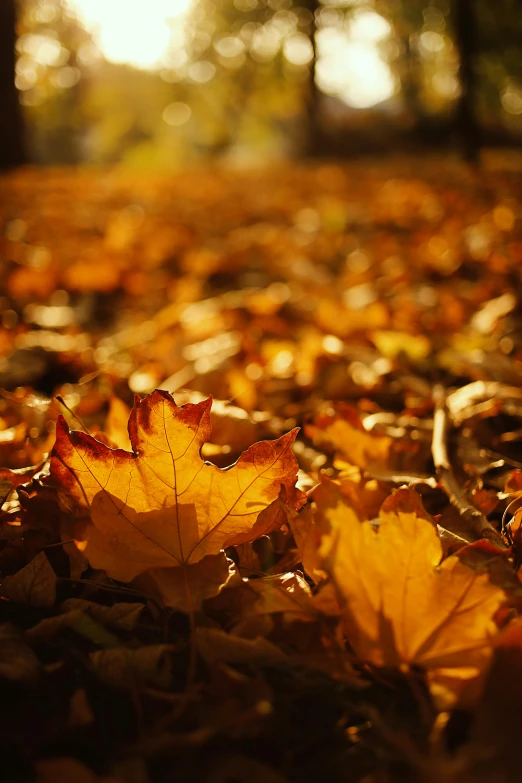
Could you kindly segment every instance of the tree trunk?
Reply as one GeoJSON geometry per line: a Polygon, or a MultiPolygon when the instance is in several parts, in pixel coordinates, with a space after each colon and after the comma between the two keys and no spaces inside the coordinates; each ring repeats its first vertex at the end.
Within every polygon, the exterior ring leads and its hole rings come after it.
{"type": "Polygon", "coordinates": [[[0,170],[5,170],[20,165],[25,162],[25,155],[23,141],[23,126],[21,110],[15,85],[15,54],[16,32],[16,0],[0,0],[0,94],[2,98],[2,107],[0,111],[0,170]]]}
{"type": "MultiPolygon", "coordinates": [[[[412,50],[410,39],[410,29],[401,30],[400,34],[396,34],[400,47],[401,55],[400,59],[401,67],[401,84],[405,107],[408,114],[410,127],[414,127],[422,125],[424,117],[424,112],[420,98],[419,79],[419,66],[418,57],[412,50]]],[[[397,25],[396,30],[400,30],[400,25],[397,25]]]]}
{"type": "Polygon", "coordinates": [[[315,35],[317,30],[316,23],[315,14],[321,7],[319,0],[304,0],[301,4],[306,9],[313,15],[310,24],[310,42],[312,46],[313,56],[309,66],[309,74],[306,99],[305,103],[306,119],[307,126],[305,132],[305,155],[312,157],[320,156],[324,151],[324,136],[322,128],[319,108],[320,98],[320,94],[315,81],[317,53],[315,35]]]}
{"type": "Polygon", "coordinates": [[[453,16],[456,42],[459,52],[460,62],[459,75],[461,92],[456,111],[456,130],[465,159],[473,163],[478,162],[480,147],[480,135],[475,113],[476,85],[476,76],[474,68],[474,59],[476,52],[476,33],[473,0],[454,0],[453,7],[453,16]]]}

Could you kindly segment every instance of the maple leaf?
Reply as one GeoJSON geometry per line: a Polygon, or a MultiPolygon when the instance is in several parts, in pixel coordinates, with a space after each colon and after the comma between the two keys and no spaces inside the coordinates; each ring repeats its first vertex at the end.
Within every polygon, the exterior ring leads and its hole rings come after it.
{"type": "Polygon", "coordinates": [[[104,433],[108,438],[111,446],[123,449],[128,449],[130,445],[128,436],[127,425],[130,414],[130,409],[121,399],[114,395],[112,395],[109,402],[109,411],[105,422],[104,433]]]}
{"type": "Polygon", "coordinates": [[[214,555],[207,555],[200,561],[181,568],[175,567],[152,569],[139,576],[131,583],[149,597],[156,598],[162,605],[176,610],[189,612],[200,609],[204,600],[219,594],[223,588],[231,586],[236,581],[241,579],[232,561],[227,558],[224,552],[214,555]]]}
{"type": "Polygon", "coordinates": [[[299,558],[306,573],[315,583],[320,583],[328,576],[322,567],[322,559],[319,555],[319,548],[322,534],[322,530],[316,519],[316,509],[312,510],[312,506],[308,505],[298,514],[296,513],[288,515],[288,522],[295,541],[298,552],[299,558]]]}
{"type": "Polygon", "coordinates": [[[352,508],[345,503],[333,484],[329,505],[322,512],[330,526],[330,533],[323,536],[320,548],[324,568],[330,574],[338,593],[346,636],[359,658],[378,667],[394,667],[406,670],[415,665],[426,669],[432,693],[447,704],[457,693],[463,681],[473,678],[483,670],[491,655],[491,640],[497,629],[493,618],[496,611],[506,600],[505,592],[490,583],[487,574],[475,572],[454,555],[441,562],[442,548],[436,528],[429,520],[420,516],[412,503],[409,511],[403,495],[395,510],[381,510],[378,526],[368,522],[360,522],[352,508]]]}
{"type": "Polygon", "coordinates": [[[298,467],[290,447],[297,433],[297,428],[276,440],[256,443],[244,452],[234,465],[224,470],[202,460],[199,451],[209,437],[211,399],[178,407],[168,392],[157,390],[142,400],[136,399],[128,424],[132,452],[109,448],[91,436],[79,431],[70,432],[64,418],[58,420],[55,446],[51,458],[51,475],[66,503],[71,500],[90,510],[91,521],[81,547],[91,566],[105,570],[112,578],[128,581],[149,569],[191,565],[212,554],[217,554],[227,546],[251,540],[273,529],[283,521],[279,497],[282,492],[288,505],[299,506],[300,496],[295,486],[298,467]]]}
{"type": "Polygon", "coordinates": [[[298,513],[292,511],[288,515],[288,523],[295,540],[300,560],[308,577],[318,584],[328,576],[323,567],[322,557],[319,552],[322,535],[331,531],[330,522],[325,513],[332,502],[336,503],[342,498],[342,503],[351,508],[359,520],[365,520],[365,512],[361,502],[361,493],[358,486],[349,480],[341,484],[337,481],[333,481],[323,474],[320,478],[320,482],[308,493],[308,497],[314,500],[314,505],[309,504],[298,513]]]}
{"type": "Polygon", "coordinates": [[[15,574],[5,577],[0,588],[0,594],[16,603],[24,603],[29,605],[49,608],[54,605],[56,598],[56,591],[57,577],[45,553],[41,551],[31,562],[15,574]]]}
{"type": "Polygon", "coordinates": [[[352,464],[365,468],[371,463],[384,463],[388,460],[392,444],[392,440],[389,436],[372,434],[366,431],[355,408],[346,404],[336,406],[337,410],[332,413],[318,414],[313,423],[305,425],[305,434],[312,439],[315,444],[330,451],[334,450],[342,455],[352,464]]]}
{"type": "Polygon", "coordinates": [[[239,620],[234,626],[233,633],[238,635],[251,637],[264,631],[263,635],[267,635],[273,627],[271,616],[276,614],[280,616],[283,624],[290,624],[295,621],[309,622],[316,619],[317,611],[314,610],[310,587],[301,575],[291,572],[259,579],[244,580],[243,585],[244,593],[243,604],[239,620]]]}

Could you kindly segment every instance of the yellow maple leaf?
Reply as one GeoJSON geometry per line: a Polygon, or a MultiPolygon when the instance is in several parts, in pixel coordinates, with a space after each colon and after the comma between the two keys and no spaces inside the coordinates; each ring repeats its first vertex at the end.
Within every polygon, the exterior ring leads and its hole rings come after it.
{"type": "Polygon", "coordinates": [[[361,502],[363,498],[363,490],[353,482],[346,480],[342,482],[332,480],[323,474],[319,476],[320,482],[308,494],[308,498],[314,500],[314,505],[309,504],[298,513],[292,511],[288,515],[288,523],[294,537],[300,560],[308,577],[318,584],[327,577],[319,550],[321,539],[324,534],[330,532],[331,526],[326,511],[332,502],[336,504],[341,498],[343,504],[352,509],[358,519],[362,521],[366,516],[365,510],[361,502]]]}
{"type": "Polygon", "coordinates": [[[128,449],[130,445],[127,427],[130,414],[130,409],[119,397],[112,395],[109,402],[109,409],[104,428],[104,434],[108,437],[111,446],[124,449],[128,449]]]}
{"type": "Polygon", "coordinates": [[[491,654],[491,640],[497,629],[493,616],[506,599],[504,591],[490,583],[486,573],[478,573],[453,556],[441,561],[443,553],[436,526],[401,503],[396,511],[381,511],[378,525],[360,521],[332,484],[330,502],[323,512],[330,526],[330,532],[323,536],[319,552],[338,593],[346,636],[359,659],[379,667],[393,667],[407,671],[415,665],[426,670],[432,691],[440,704],[449,702],[456,697],[463,682],[477,676],[488,662],[491,654]]]}
{"type": "Polygon", "coordinates": [[[293,431],[276,440],[256,443],[244,452],[234,465],[224,471],[200,458],[201,445],[209,438],[211,399],[178,407],[168,392],[157,390],[142,400],[138,398],[131,413],[128,426],[132,452],[109,448],[91,436],[79,431],[70,431],[63,417],[58,421],[56,443],[51,456],[51,474],[65,504],[73,502],[90,510],[91,524],[87,526],[82,550],[92,566],[104,570],[115,579],[127,581],[150,569],[192,565],[230,545],[251,540],[272,530],[283,521],[279,496],[284,493],[288,505],[299,505],[299,493],[295,488],[298,466],[290,448],[298,430],[293,431]]]}

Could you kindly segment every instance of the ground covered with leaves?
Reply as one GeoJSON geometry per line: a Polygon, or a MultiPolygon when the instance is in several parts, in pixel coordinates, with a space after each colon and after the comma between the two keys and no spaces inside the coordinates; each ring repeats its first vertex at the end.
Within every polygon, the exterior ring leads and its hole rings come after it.
{"type": "Polygon", "coordinates": [[[104,783],[346,781],[516,781],[520,777],[518,739],[522,726],[522,531],[522,322],[522,183],[519,161],[503,158],[474,171],[454,161],[428,160],[291,166],[245,171],[206,169],[175,176],[139,176],[119,170],[22,170],[0,179],[1,326],[0,331],[0,755],[3,781],[104,783]]]}

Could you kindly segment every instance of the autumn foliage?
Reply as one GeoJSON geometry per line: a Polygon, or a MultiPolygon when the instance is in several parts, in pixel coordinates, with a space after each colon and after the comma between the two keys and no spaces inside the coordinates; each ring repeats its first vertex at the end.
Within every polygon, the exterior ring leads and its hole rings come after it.
{"type": "MultiPolygon", "coordinates": [[[[168,393],[157,391],[143,400],[137,399],[129,420],[129,434],[132,453],[111,449],[83,432],[70,433],[63,416],[58,420],[56,444],[51,456],[51,476],[66,504],[71,500],[90,514],[90,522],[85,531],[85,540],[76,542],[92,567],[104,570],[111,577],[125,582],[151,570],[161,584],[168,584],[169,574],[163,570],[156,576],[155,569],[184,568],[201,563],[202,568],[200,579],[204,582],[206,558],[222,554],[226,547],[250,541],[266,534],[283,523],[281,505],[285,501],[295,506],[298,492],[295,488],[298,466],[290,447],[297,433],[296,429],[278,440],[254,444],[226,471],[202,460],[199,450],[210,434],[210,400],[178,407],[168,393]]],[[[165,600],[175,607],[180,598],[167,596],[165,600]]]]}
{"type": "Polygon", "coordinates": [[[520,247],[519,181],[507,172],[487,171],[488,192],[466,175],[429,171],[425,178],[330,166],[259,173],[212,173],[134,181],[129,175],[50,172],[45,186],[29,171],[2,179],[2,231],[4,316],[0,333],[0,495],[0,682],[7,706],[1,728],[13,779],[155,783],[175,774],[180,781],[316,781],[323,767],[330,780],[510,780],[513,763],[504,738],[515,734],[522,676],[521,585],[522,464],[517,460],[522,405],[518,312],[520,247]],[[491,760],[500,747],[505,756],[493,778],[491,760]]]}

